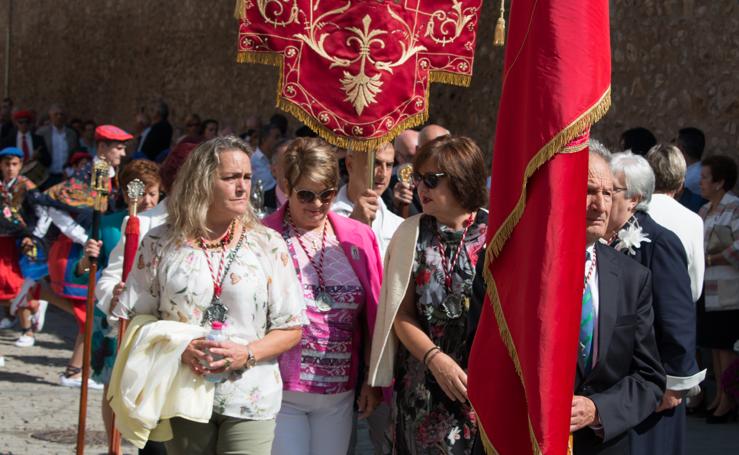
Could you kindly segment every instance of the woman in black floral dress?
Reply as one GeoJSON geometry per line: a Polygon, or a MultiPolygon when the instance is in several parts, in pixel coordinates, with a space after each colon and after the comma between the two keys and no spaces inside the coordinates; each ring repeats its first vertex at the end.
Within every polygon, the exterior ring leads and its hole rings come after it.
{"type": "Polygon", "coordinates": [[[408,286],[393,323],[393,329],[400,342],[395,359],[394,453],[401,454],[470,454],[477,430],[476,419],[467,398],[467,377],[466,372],[469,349],[467,319],[477,257],[484,253],[487,212],[481,208],[486,202],[484,163],[480,149],[468,138],[444,136],[427,144],[419,150],[414,165],[414,179],[423,208],[419,219],[409,219],[405,223],[417,223],[417,238],[408,286]]]}

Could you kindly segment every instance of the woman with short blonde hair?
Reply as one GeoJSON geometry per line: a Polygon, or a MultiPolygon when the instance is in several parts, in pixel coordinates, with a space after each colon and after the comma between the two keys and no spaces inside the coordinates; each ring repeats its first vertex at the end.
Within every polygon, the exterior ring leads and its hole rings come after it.
{"type": "Polygon", "coordinates": [[[294,270],[289,262],[286,244],[278,235],[256,223],[249,204],[251,166],[246,144],[237,137],[212,138],[192,151],[177,174],[168,202],[169,222],[150,231],[141,243],[136,265],[130,275],[114,315],[128,319],[135,314],[150,314],[160,319],[221,330],[228,342],[200,338],[192,340],[182,353],[180,366],[216,384],[212,416],[209,422],[201,423],[178,417],[171,420],[174,438],[167,443],[169,453],[182,454],[230,453],[269,454],[274,436],[275,417],[281,405],[282,386],[276,357],[300,341],[304,305],[294,270]]]}
{"type": "Polygon", "coordinates": [[[371,333],[373,329],[382,274],[382,267],[377,241],[369,226],[331,212],[330,208],[338,190],[338,164],[332,147],[320,139],[300,138],[293,142],[285,153],[285,185],[288,190],[288,201],[276,212],[264,220],[265,225],[281,233],[287,243],[290,256],[302,286],[309,324],[305,326],[300,344],[281,356],[279,362],[284,384],[283,404],[278,415],[273,455],[313,454],[342,455],[347,453],[352,429],[355,389],[360,388],[358,407],[363,416],[369,416],[381,399],[380,389],[369,386],[359,371],[367,371],[371,333]]]}

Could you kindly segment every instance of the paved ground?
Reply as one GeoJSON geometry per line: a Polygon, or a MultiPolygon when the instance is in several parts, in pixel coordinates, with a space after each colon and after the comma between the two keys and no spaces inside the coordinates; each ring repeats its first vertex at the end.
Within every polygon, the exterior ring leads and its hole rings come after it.
{"type": "MultiPolygon", "coordinates": [[[[39,336],[35,347],[20,349],[12,345],[16,335],[13,331],[0,331],[0,354],[5,357],[5,367],[0,369],[0,455],[10,454],[17,455],[67,454],[74,453],[78,412],[79,390],[58,386],[58,375],[64,368],[71,353],[75,324],[71,317],[51,307],[47,317],[46,331],[39,336]],[[50,442],[39,438],[55,439],[66,439],[66,443],[50,442]]],[[[716,455],[739,454],[739,424],[735,423],[722,425],[708,426],[701,419],[689,418],[689,455],[716,455]]],[[[86,454],[104,454],[107,450],[101,439],[103,428],[99,410],[102,396],[101,391],[90,390],[87,427],[100,442],[93,441],[86,446],[86,454]]],[[[360,428],[358,455],[367,455],[371,453],[364,428],[360,428]]],[[[126,453],[136,453],[131,446],[127,446],[126,453]]]]}

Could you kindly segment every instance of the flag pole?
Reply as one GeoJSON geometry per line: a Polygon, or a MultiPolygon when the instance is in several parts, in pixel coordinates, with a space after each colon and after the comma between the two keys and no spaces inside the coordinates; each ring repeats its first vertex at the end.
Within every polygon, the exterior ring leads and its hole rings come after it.
{"type": "MultiPolygon", "coordinates": [[[[135,179],[127,184],[126,189],[129,200],[129,215],[124,233],[125,237],[125,242],[123,263],[121,281],[125,283],[128,275],[132,267],[138,246],[140,234],[140,226],[137,214],[138,204],[145,191],[145,185],[140,179],[135,179]]],[[[113,455],[121,455],[121,435],[115,426],[116,417],[113,411],[111,423],[111,437],[109,443],[109,453],[113,455]]],[[[117,341],[116,356],[119,350],[127,328],[128,320],[121,318],[119,321],[119,330],[117,341]]],[[[114,308],[111,304],[111,313],[114,308]]]]}

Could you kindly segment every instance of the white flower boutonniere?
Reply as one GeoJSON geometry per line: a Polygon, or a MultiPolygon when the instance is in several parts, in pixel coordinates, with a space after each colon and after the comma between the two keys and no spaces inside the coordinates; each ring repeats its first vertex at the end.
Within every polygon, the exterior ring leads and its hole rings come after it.
{"type": "Polygon", "coordinates": [[[625,251],[630,255],[635,255],[636,253],[635,249],[640,248],[642,242],[651,243],[651,240],[648,238],[648,234],[643,233],[641,227],[636,219],[632,218],[627,223],[625,227],[618,231],[618,241],[613,247],[618,251],[625,251]]]}

